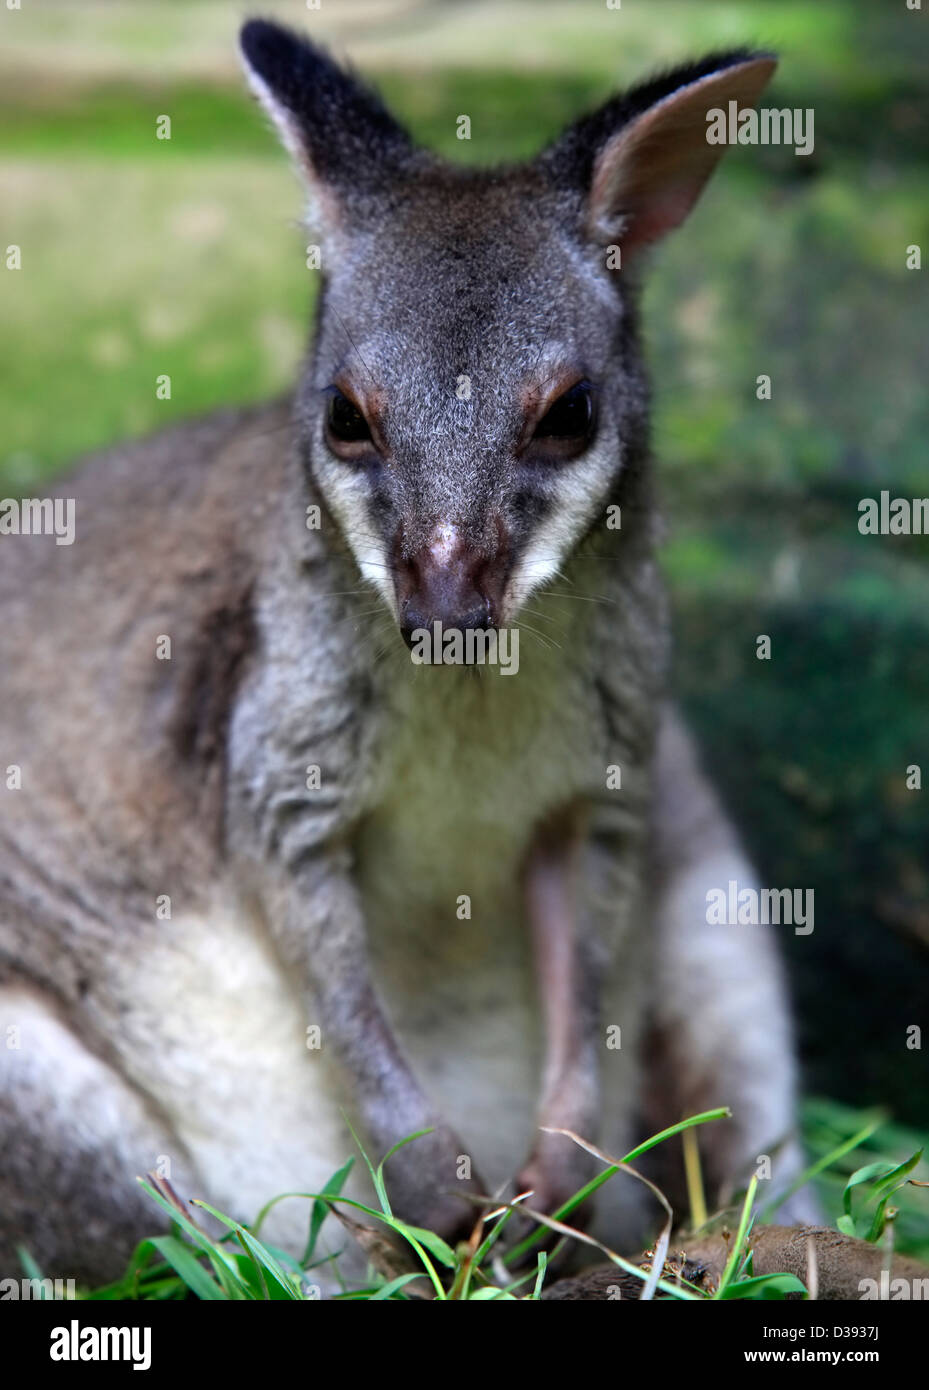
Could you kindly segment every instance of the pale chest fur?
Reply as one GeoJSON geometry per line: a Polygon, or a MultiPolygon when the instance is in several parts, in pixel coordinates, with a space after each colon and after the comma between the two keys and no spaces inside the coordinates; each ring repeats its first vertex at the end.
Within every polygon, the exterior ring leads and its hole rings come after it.
{"type": "Polygon", "coordinates": [[[473,915],[498,912],[514,887],[535,827],[552,812],[605,786],[610,740],[599,720],[588,672],[561,655],[537,650],[524,654],[522,670],[509,677],[490,667],[480,671],[399,669],[385,701],[376,778],[377,803],[360,842],[360,872],[370,897],[382,903],[395,902],[399,919],[410,916],[415,907],[454,910],[459,895],[471,895],[473,915]]]}

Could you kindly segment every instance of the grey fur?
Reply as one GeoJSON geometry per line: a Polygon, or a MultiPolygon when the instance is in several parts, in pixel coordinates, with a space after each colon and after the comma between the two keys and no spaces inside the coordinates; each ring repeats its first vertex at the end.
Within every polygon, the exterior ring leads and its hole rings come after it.
{"type": "MultiPolygon", "coordinates": [[[[613,137],[702,77],[753,72],[749,55],[725,55],[661,80],[578,127],[532,165],[486,172],[459,171],[416,149],[382,107],[314,47],[254,21],[243,43],[262,97],[306,171],[325,253],[315,346],[292,404],[222,414],[92,459],[60,487],[77,501],[77,543],[62,549],[37,536],[0,539],[4,653],[0,669],[0,763],[22,766],[22,789],[0,791],[0,1031],[18,1027],[19,1047],[0,1047],[0,1274],[15,1270],[14,1244],[27,1244],[47,1274],[103,1279],[119,1271],[133,1241],[158,1224],[131,1179],[167,1155],[176,1185],[246,1219],[282,1188],[318,1190],[351,1149],[340,1105],[358,1119],[376,1155],[416,1128],[436,1127],[389,1162],[396,1210],[452,1235],[472,1215],[461,1189],[487,1190],[521,1173],[551,1207],[587,1175],[588,1159],[566,1139],[533,1138],[537,1119],[566,1124],[621,1151],[642,1121],[670,1123],[686,1108],[731,1104],[734,1120],[705,1134],[704,1165],[714,1193],[751,1172],[756,1158],[784,1139],[780,1179],[796,1172],[790,1030],[773,940],[763,929],[706,927],[701,893],[750,871],[664,698],[668,645],[665,597],[655,565],[647,387],[638,346],[634,273],[615,276],[590,233],[589,181],[626,150],[613,137]],[[519,674],[414,668],[397,631],[395,577],[444,524],[468,557],[507,553],[498,622],[523,624],[519,674]],[[591,448],[566,466],[534,466],[517,453],[527,388],[568,365],[595,383],[600,418],[591,448]],[[562,989],[573,1041],[565,1052],[539,1036],[523,879],[545,906],[568,881],[575,896],[562,989]],[[337,375],[383,402],[388,457],[361,467],[337,459],[323,441],[326,390],[337,375]],[[622,791],[606,790],[607,767],[622,766],[622,791]],[[622,1050],[604,1046],[609,1024],[621,1025],[622,1050]],[[603,525],[611,504],[622,507],[622,530],[603,525]],[[156,640],[167,634],[172,659],[156,660],[156,640]],[[306,1048],[310,1025],[322,1027],[322,1048],[306,1048]],[[155,915],[161,894],[171,896],[171,919],[155,915]],[[471,920],[456,915],[460,895],[471,897],[471,920]]],[[[593,1219],[607,1240],[633,1240],[638,1221],[636,1184],[614,1182],[593,1219]]],[[[298,1247],[307,1219],[298,1204],[278,1208],[268,1235],[298,1247]]],[[[604,208],[624,227],[636,211],[604,208]]]]}

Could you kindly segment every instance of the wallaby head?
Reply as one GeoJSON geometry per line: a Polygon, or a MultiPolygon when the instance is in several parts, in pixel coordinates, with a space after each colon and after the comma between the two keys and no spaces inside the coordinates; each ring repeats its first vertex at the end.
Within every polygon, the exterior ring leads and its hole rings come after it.
{"type": "Polygon", "coordinates": [[[724,149],[708,142],[706,113],[710,108],[753,104],[776,67],[772,56],[742,51],[717,54],[639,86],[576,123],[531,163],[482,171],[458,168],[417,147],[376,96],[313,45],[268,21],[247,22],[241,39],[249,80],[307,181],[323,276],[315,344],[298,397],[305,464],[366,577],[382,595],[406,637],[436,621],[457,629],[504,626],[515,619],[531,594],[559,571],[617,497],[624,477],[639,470],[647,450],[647,396],[635,329],[635,276],[640,251],[684,220],[724,149]]]}

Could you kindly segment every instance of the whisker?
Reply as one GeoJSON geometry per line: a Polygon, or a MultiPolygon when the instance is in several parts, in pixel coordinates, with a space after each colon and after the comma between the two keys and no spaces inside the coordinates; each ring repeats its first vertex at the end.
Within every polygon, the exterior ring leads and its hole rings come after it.
{"type": "Polygon", "coordinates": [[[357,588],[344,591],[332,591],[316,595],[320,599],[347,596],[370,595],[372,591],[370,587],[366,587],[362,586],[357,588]]]}
{"type": "Polygon", "coordinates": [[[558,598],[597,603],[613,606],[619,606],[618,601],[601,595],[586,595],[546,589],[544,593],[553,597],[558,598]]]}
{"type": "Polygon", "coordinates": [[[540,642],[550,650],[553,646],[563,650],[560,643],[546,634],[543,634],[529,624],[520,619],[517,625],[520,629],[524,629],[535,635],[540,642]]]}
{"type": "Polygon", "coordinates": [[[540,619],[540,620],[547,621],[555,625],[562,633],[567,633],[568,629],[565,624],[560,622],[552,616],[534,608],[524,607],[520,609],[520,613],[527,613],[540,619]]]}
{"type": "Polygon", "coordinates": [[[373,375],[344,322],[335,310],[330,305],[330,310],[339,323],[349,340],[354,350],[361,361],[373,384],[377,385],[373,375]]]}

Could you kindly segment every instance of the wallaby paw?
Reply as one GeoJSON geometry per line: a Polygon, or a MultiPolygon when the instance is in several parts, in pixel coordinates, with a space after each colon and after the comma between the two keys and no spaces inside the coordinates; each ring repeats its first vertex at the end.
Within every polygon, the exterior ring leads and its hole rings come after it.
{"type": "MultiPolygon", "coordinates": [[[[521,1204],[529,1210],[553,1217],[583,1188],[593,1175],[595,1166],[592,1157],[562,1136],[545,1136],[515,1178],[515,1190],[517,1194],[532,1192],[521,1204]]],[[[511,1218],[508,1228],[509,1243],[518,1243],[533,1231],[539,1231],[543,1224],[528,1215],[511,1218]]],[[[561,1219],[565,1225],[584,1230],[592,1215],[592,1203],[586,1200],[561,1219]]],[[[548,1226],[537,1248],[550,1248],[561,1236],[548,1226]]]]}
{"type": "Polygon", "coordinates": [[[388,1194],[394,1214],[408,1223],[435,1232],[452,1246],[469,1238],[482,1213],[482,1207],[463,1194],[484,1195],[486,1190],[479,1176],[472,1171],[466,1147],[460,1137],[449,1126],[439,1125],[434,1130],[400,1149],[391,1157],[385,1169],[388,1194]]]}
{"type": "MultiPolygon", "coordinates": [[[[522,1204],[545,1215],[552,1216],[566,1204],[589,1179],[590,1175],[588,1170],[581,1174],[573,1175],[531,1159],[516,1177],[515,1186],[517,1193],[533,1192],[522,1204]]],[[[563,1219],[566,1224],[579,1224],[587,1215],[587,1203],[583,1203],[563,1219]]]]}

